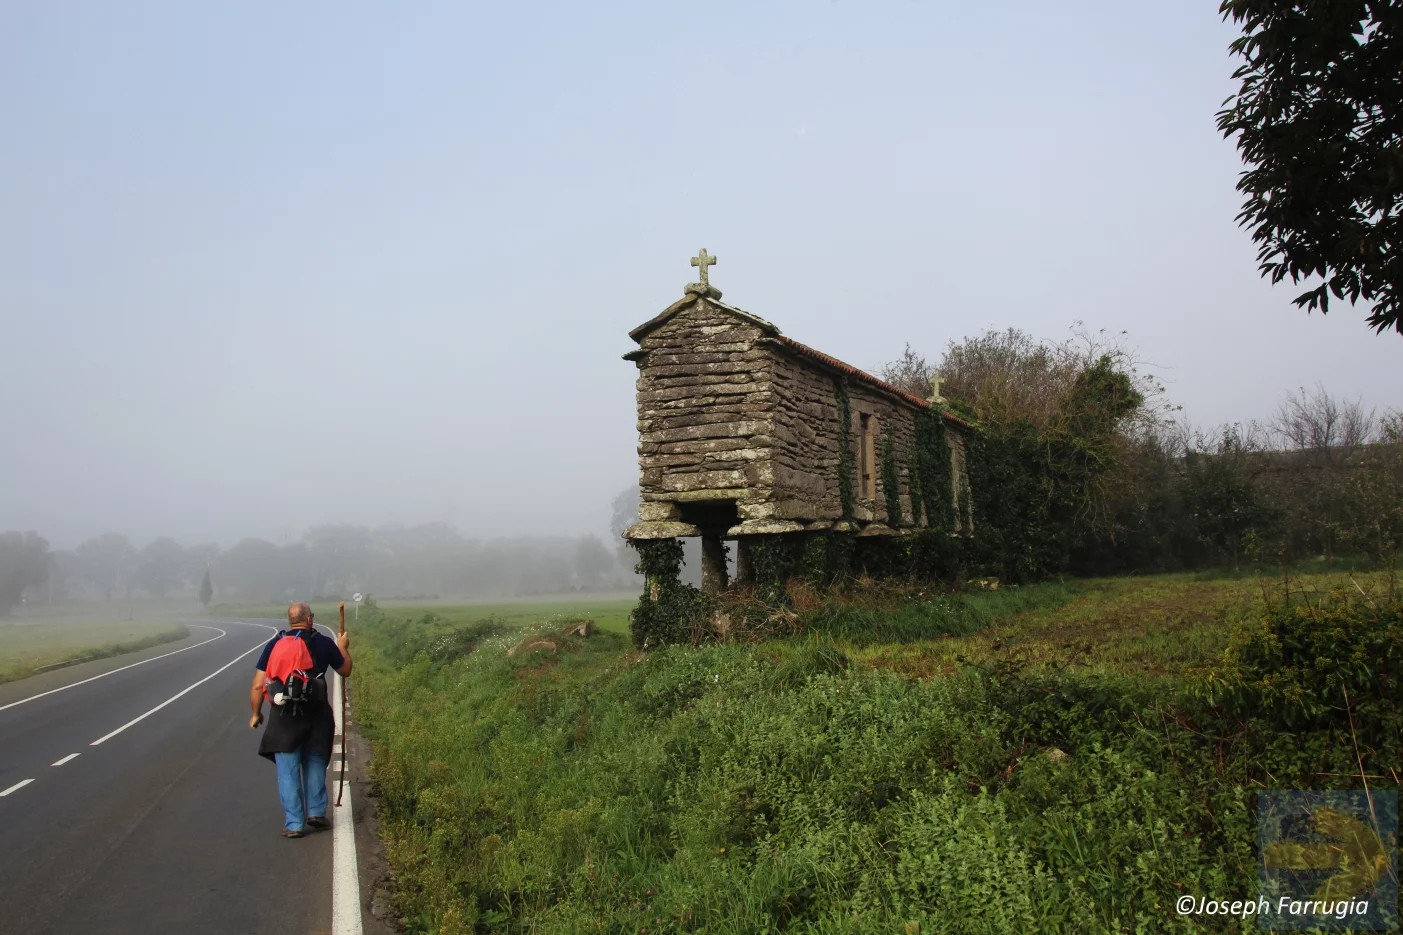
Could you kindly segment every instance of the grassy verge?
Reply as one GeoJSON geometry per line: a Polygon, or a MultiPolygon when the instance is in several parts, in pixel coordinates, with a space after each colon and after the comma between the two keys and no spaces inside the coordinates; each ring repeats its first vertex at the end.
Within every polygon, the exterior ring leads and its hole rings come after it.
{"type": "Polygon", "coordinates": [[[191,635],[186,625],[161,622],[24,621],[0,621],[0,684],[26,678],[41,671],[86,661],[120,655],[183,639],[191,635]]]}
{"type": "Polygon", "coordinates": [[[614,933],[1242,931],[1237,921],[1177,916],[1172,907],[1179,895],[1255,894],[1255,789],[1358,785],[1353,742],[1376,787],[1398,786],[1400,610],[1374,590],[1372,609],[1325,577],[1307,577],[1267,604],[1258,581],[1164,576],[1043,586],[877,608],[826,604],[809,609],[803,639],[635,653],[621,632],[579,638],[550,620],[523,628],[504,620],[377,614],[364,621],[358,661],[357,715],[372,742],[383,832],[403,919],[410,932],[614,933]],[[1351,681],[1354,722],[1307,692],[1279,699],[1282,646],[1301,646],[1306,664],[1292,677],[1326,692],[1343,677],[1351,681]],[[1313,704],[1289,732],[1264,717],[1304,697],[1313,704]],[[884,633],[874,642],[863,620],[884,633]]]}

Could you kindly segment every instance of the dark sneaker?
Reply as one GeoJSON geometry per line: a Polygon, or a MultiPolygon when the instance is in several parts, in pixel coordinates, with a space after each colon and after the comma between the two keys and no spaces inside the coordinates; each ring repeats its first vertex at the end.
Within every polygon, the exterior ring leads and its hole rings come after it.
{"type": "Polygon", "coordinates": [[[307,822],[308,826],[313,830],[325,830],[331,828],[331,821],[325,817],[321,816],[311,816],[307,822]]]}

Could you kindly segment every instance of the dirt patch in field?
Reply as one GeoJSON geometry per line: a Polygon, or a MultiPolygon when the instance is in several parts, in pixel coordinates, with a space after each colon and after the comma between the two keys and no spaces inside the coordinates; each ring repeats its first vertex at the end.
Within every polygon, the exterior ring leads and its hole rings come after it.
{"type": "Polygon", "coordinates": [[[1073,649],[1079,641],[1099,642],[1159,630],[1170,632],[1221,619],[1229,603],[1221,589],[1203,585],[1159,597],[1121,601],[1107,600],[1096,594],[1079,597],[1066,606],[1050,613],[1033,612],[1016,615],[982,636],[990,635],[1014,643],[1045,641],[1073,649]]]}
{"type": "Polygon", "coordinates": [[[925,680],[937,677],[947,677],[956,673],[957,667],[953,661],[935,656],[919,645],[886,646],[875,655],[868,658],[867,662],[876,669],[892,672],[903,677],[916,680],[925,680]]]}

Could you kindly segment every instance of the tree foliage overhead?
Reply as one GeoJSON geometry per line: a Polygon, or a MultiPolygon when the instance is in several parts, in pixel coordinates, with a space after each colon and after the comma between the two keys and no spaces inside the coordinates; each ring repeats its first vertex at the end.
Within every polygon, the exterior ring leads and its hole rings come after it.
{"type": "Polygon", "coordinates": [[[1234,136],[1247,167],[1236,186],[1246,197],[1239,222],[1252,230],[1262,274],[1275,283],[1320,277],[1325,281],[1296,297],[1297,306],[1328,312],[1329,296],[1373,303],[1367,322],[1379,332],[1390,329],[1403,333],[1403,124],[1403,4],[1396,0],[1223,0],[1221,13],[1244,28],[1230,49],[1245,60],[1233,75],[1242,85],[1217,117],[1224,136],[1234,136]]]}

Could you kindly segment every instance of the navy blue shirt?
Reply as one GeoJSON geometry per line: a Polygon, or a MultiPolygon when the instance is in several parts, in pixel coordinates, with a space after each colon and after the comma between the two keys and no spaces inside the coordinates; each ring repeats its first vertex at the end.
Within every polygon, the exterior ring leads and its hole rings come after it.
{"type": "MultiPolygon", "coordinates": [[[[274,761],[276,753],[291,752],[304,748],[326,761],[330,759],[335,732],[334,715],[329,702],[304,706],[300,713],[292,714],[285,709],[274,706],[270,711],[259,749],[259,755],[274,761]]],[[[344,656],[333,639],[316,630],[301,630],[280,632],[263,649],[256,664],[256,669],[265,672],[273,646],[288,632],[296,632],[307,644],[312,661],[314,678],[322,678],[328,668],[337,669],[345,664],[344,656]]]]}
{"type": "Polygon", "coordinates": [[[269,641],[262,650],[255,667],[258,671],[266,671],[272,648],[286,632],[301,632],[303,640],[307,643],[313,666],[313,677],[323,677],[328,668],[336,670],[345,665],[344,656],[332,638],[316,630],[309,631],[283,631],[269,641]]]}

